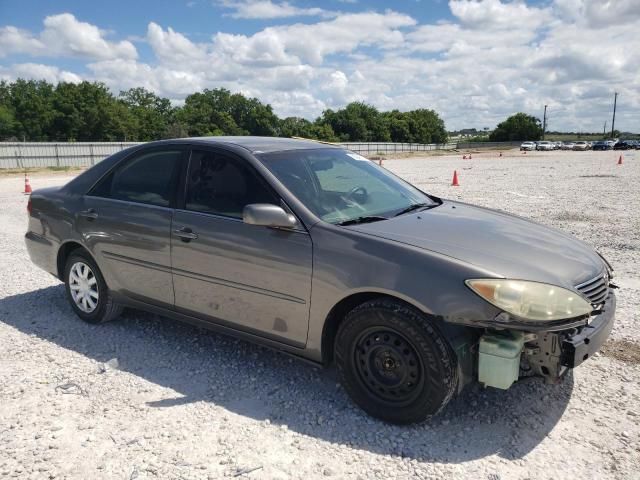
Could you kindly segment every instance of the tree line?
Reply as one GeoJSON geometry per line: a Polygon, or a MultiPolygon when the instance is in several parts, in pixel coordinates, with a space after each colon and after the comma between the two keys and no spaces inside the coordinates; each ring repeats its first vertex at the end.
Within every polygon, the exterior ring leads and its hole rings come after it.
{"type": "Polygon", "coordinates": [[[232,135],[252,135],[313,138],[324,141],[442,143],[448,141],[444,121],[431,109],[418,109],[407,112],[394,111],[382,112],[364,102],[353,102],[338,110],[327,109],[314,121],[296,117],[278,118],[270,105],[223,88],[207,89],[187,96],[182,106],[175,106],[168,100],[142,87],[132,88],[115,95],[102,83],[94,82],[68,83],[62,82],[55,85],[44,81],[18,79],[13,82],[0,81],[0,140],[39,141],[145,141],[193,136],[232,135]]]}

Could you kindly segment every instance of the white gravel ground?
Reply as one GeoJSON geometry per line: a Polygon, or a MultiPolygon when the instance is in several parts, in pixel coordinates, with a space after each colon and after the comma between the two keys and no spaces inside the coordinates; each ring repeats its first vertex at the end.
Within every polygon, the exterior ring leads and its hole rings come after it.
{"type": "MultiPolygon", "coordinates": [[[[128,311],[121,320],[95,327],[80,322],[66,303],[61,283],[29,263],[22,238],[26,228],[26,197],[22,195],[23,178],[0,175],[0,478],[42,478],[109,479],[176,478],[189,479],[233,477],[260,479],[313,478],[394,478],[545,479],[570,477],[582,479],[640,479],[640,366],[634,360],[623,362],[601,354],[589,360],[561,385],[547,386],[535,380],[517,384],[507,392],[475,388],[451,404],[441,416],[427,424],[402,429],[370,419],[353,406],[336,382],[333,370],[322,371],[260,347],[144,313],[128,311]],[[117,357],[117,369],[104,363],[117,357]]],[[[512,150],[499,159],[497,153],[476,154],[472,160],[461,160],[461,155],[384,161],[383,165],[434,194],[506,210],[569,231],[597,247],[616,268],[619,304],[612,341],[638,346],[640,293],[640,153],[626,154],[623,166],[616,166],[617,152],[535,152],[524,155],[512,150]],[[461,187],[450,187],[453,170],[458,170],[461,187]]],[[[33,188],[62,184],[69,176],[48,174],[31,177],[33,188]]]]}

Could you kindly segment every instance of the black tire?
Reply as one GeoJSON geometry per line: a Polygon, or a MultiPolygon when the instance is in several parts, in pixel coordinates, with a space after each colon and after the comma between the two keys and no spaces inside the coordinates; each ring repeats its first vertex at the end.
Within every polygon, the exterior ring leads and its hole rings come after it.
{"type": "Polygon", "coordinates": [[[380,298],[360,305],[346,315],[337,332],[335,348],[336,364],[341,383],[354,402],[373,417],[395,424],[409,424],[425,421],[440,412],[455,393],[458,381],[456,356],[448,342],[426,315],[408,305],[390,299],[380,298]]]}
{"type": "Polygon", "coordinates": [[[81,250],[75,250],[66,261],[64,273],[65,288],[68,300],[77,316],[88,323],[95,324],[103,323],[117,318],[122,312],[122,307],[113,300],[113,297],[106,284],[99,268],[90,255],[81,250]],[[77,305],[72,295],[70,282],[71,269],[79,262],[88,266],[95,279],[96,290],[98,295],[95,308],[91,312],[84,311],[77,305]]]}

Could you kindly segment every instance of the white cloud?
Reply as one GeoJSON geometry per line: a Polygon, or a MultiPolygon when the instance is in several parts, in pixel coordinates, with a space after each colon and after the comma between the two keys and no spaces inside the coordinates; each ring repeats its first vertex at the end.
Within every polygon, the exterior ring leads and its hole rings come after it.
{"type": "Polygon", "coordinates": [[[166,32],[161,27],[152,21],[148,26],[147,33],[147,39],[157,58],[162,62],[171,62],[180,63],[194,61],[199,61],[205,58],[206,54],[203,48],[191,42],[188,38],[169,27],[166,32]]]}
{"type": "Polygon", "coordinates": [[[474,30],[492,28],[508,29],[527,28],[536,28],[550,21],[550,10],[531,7],[522,1],[506,2],[499,0],[450,0],[449,6],[453,15],[458,18],[463,25],[474,30]]]}
{"type": "Polygon", "coordinates": [[[66,13],[49,16],[44,19],[44,28],[38,35],[12,26],[0,27],[0,57],[12,54],[26,54],[34,56],[51,57],[75,57],[91,59],[112,59],[116,58],[133,59],[137,58],[137,51],[130,41],[110,42],[104,38],[104,33],[97,27],[88,23],[79,21],[72,14],[66,13]]]}
{"type": "Polygon", "coordinates": [[[245,63],[253,61],[261,64],[265,61],[309,63],[315,65],[320,65],[327,55],[351,52],[362,46],[375,46],[384,49],[402,44],[404,37],[402,29],[415,25],[416,21],[407,15],[391,11],[380,13],[371,12],[339,15],[336,19],[310,24],[296,24],[267,28],[251,36],[222,34],[218,33],[214,39],[214,48],[231,54],[236,59],[245,63]]]}
{"type": "Polygon", "coordinates": [[[636,0],[556,0],[555,3],[556,8],[560,14],[580,24],[588,25],[596,29],[609,26],[635,22],[640,21],[640,3],[636,0]]]}
{"type": "Polygon", "coordinates": [[[300,8],[286,1],[278,2],[274,2],[270,0],[223,0],[216,3],[220,6],[232,10],[231,17],[241,19],[269,19],[284,18],[304,16],[319,16],[324,17],[337,15],[335,13],[317,7],[309,8],[300,8]]]}
{"type": "MultiPolygon", "coordinates": [[[[620,92],[616,125],[625,130],[640,131],[640,47],[640,32],[635,21],[640,20],[638,0],[550,0],[538,6],[519,1],[493,0],[451,0],[449,20],[419,24],[408,15],[394,11],[345,13],[330,18],[309,13],[303,23],[296,21],[264,27],[249,36],[225,31],[213,32],[209,39],[197,42],[170,26],[149,22],[144,40],[151,47],[152,57],[137,61],[134,49],[107,40],[107,35],[96,27],[78,22],[72,15],[47,18],[44,31],[36,35],[11,27],[0,27],[0,52],[38,54],[51,44],[54,54],[90,58],[82,78],[103,81],[115,91],[141,85],[178,102],[193,91],[221,87],[259,98],[273,105],[277,115],[315,117],[327,108],[338,108],[351,101],[364,101],[383,109],[432,108],[441,114],[448,128],[490,127],[519,110],[541,117],[544,104],[550,105],[550,129],[600,131],[605,119],[610,119],[613,90],[620,92]],[[69,27],[74,22],[85,26],[83,32],[69,27]]],[[[54,79],[71,78],[79,79],[81,75],[38,64],[20,64],[0,67],[0,76],[7,78],[25,77],[54,79]]],[[[274,14],[262,9],[261,18],[278,13],[280,19],[288,9],[303,9],[300,3],[263,2],[274,14]]],[[[231,14],[242,12],[238,7],[228,8],[231,14]]],[[[233,5],[249,5],[246,1],[236,0],[233,5]]]]}
{"type": "Polygon", "coordinates": [[[23,63],[19,64],[14,64],[7,68],[0,66],[0,79],[11,81],[20,78],[26,78],[40,80],[44,80],[51,83],[67,82],[74,83],[78,83],[82,81],[81,77],[74,73],[60,69],[54,66],[32,63],[23,63]]]}

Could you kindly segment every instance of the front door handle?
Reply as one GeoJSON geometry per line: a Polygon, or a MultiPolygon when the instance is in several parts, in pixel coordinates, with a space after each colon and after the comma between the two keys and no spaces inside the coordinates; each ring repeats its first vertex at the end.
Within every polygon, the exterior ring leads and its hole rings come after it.
{"type": "Polygon", "coordinates": [[[180,237],[183,242],[188,242],[192,240],[194,240],[198,238],[198,234],[194,233],[191,229],[186,227],[183,227],[178,229],[174,229],[173,231],[176,236],[180,237]]]}
{"type": "Polygon", "coordinates": [[[98,213],[93,208],[89,208],[89,209],[79,212],[79,215],[85,218],[89,221],[92,221],[98,218],[98,213]]]}

